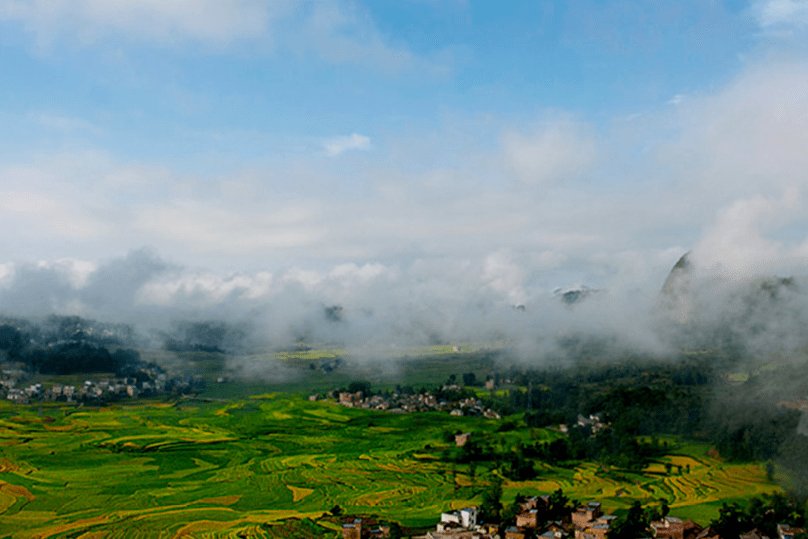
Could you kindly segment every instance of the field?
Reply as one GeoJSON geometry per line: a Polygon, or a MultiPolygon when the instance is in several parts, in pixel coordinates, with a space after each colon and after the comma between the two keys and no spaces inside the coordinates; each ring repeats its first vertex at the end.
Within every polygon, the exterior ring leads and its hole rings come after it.
{"type": "MultiPolygon", "coordinates": [[[[245,395],[275,391],[292,392],[319,392],[329,391],[357,380],[368,380],[376,388],[393,388],[398,384],[416,387],[432,387],[442,384],[451,373],[459,378],[464,372],[474,372],[480,381],[496,369],[495,362],[501,353],[502,348],[465,344],[459,352],[448,346],[438,346],[391,350],[363,351],[363,354],[343,355],[344,350],[337,348],[320,348],[296,352],[275,352],[230,356],[224,354],[200,352],[171,353],[158,350],[143,351],[144,360],[157,362],[170,371],[195,373],[208,383],[203,396],[228,399],[245,395]],[[339,366],[334,365],[337,359],[341,360],[339,366]],[[323,370],[330,365],[334,370],[323,370]]],[[[51,382],[53,378],[38,375],[33,382],[51,382]]],[[[80,383],[84,380],[77,378],[63,383],[80,383]]]]}
{"type": "MultiPolygon", "coordinates": [[[[24,406],[0,405],[0,536],[29,537],[79,536],[104,537],[202,536],[206,533],[271,532],[266,526],[293,518],[315,520],[337,504],[351,514],[376,514],[415,527],[432,526],[442,509],[477,502],[489,474],[484,468],[478,468],[473,481],[464,465],[455,468],[439,459],[448,432],[496,433],[497,422],[437,413],[401,415],[343,408],[328,402],[313,402],[288,394],[268,394],[240,400],[187,400],[174,403],[131,403],[102,409],[52,404],[24,406]]],[[[665,496],[671,503],[674,514],[706,521],[717,514],[718,500],[742,498],[777,488],[766,480],[761,465],[729,465],[706,455],[708,447],[697,444],[673,444],[671,454],[641,473],[606,470],[587,463],[574,469],[542,467],[539,481],[505,483],[506,502],[518,493],[548,492],[561,486],[573,499],[600,499],[608,510],[624,508],[634,498],[649,502],[665,496]],[[666,475],[664,462],[690,467],[690,473],[666,475]]],[[[519,430],[495,434],[504,447],[521,439],[559,436],[550,430],[519,430]]],[[[334,520],[304,524],[333,535],[334,520]]]]}

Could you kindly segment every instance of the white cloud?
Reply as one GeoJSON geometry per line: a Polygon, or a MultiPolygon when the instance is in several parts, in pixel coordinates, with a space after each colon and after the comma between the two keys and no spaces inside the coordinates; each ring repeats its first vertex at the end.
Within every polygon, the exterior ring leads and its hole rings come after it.
{"type": "Polygon", "coordinates": [[[324,143],[324,150],[328,156],[335,157],[352,150],[367,151],[371,148],[371,141],[369,137],[355,133],[349,135],[331,138],[324,143]]]}
{"type": "Polygon", "coordinates": [[[392,44],[380,31],[371,16],[358,5],[348,2],[319,1],[310,3],[285,0],[0,0],[0,19],[20,24],[34,39],[41,49],[50,50],[58,43],[77,43],[83,46],[127,42],[165,46],[190,43],[222,48],[240,42],[272,44],[296,52],[314,55],[328,62],[338,64],[353,63],[388,72],[399,72],[406,69],[418,69],[420,73],[445,73],[447,64],[447,52],[439,51],[431,57],[421,57],[402,44],[392,44]]]}
{"type": "Polygon", "coordinates": [[[753,7],[753,12],[759,25],[765,30],[784,30],[790,28],[804,28],[808,27],[808,1],[804,0],[759,0],[753,7]]]}
{"type": "Polygon", "coordinates": [[[87,132],[96,134],[101,131],[97,126],[81,118],[63,115],[62,114],[46,112],[33,113],[28,115],[30,119],[46,129],[61,132],[67,134],[81,132],[87,132]]]}
{"type": "Polygon", "coordinates": [[[526,184],[546,186],[577,178],[589,170],[596,158],[596,142],[588,127],[566,118],[552,120],[541,125],[534,131],[526,133],[512,131],[505,134],[502,141],[503,151],[507,163],[519,178],[526,184]]]}
{"type": "Polygon", "coordinates": [[[14,265],[11,263],[0,263],[0,284],[6,283],[12,279],[14,275],[14,265]]]}
{"type": "Polygon", "coordinates": [[[446,71],[446,58],[439,54],[434,58],[417,56],[404,45],[391,43],[379,30],[368,13],[355,3],[322,0],[311,4],[312,8],[303,18],[299,35],[290,37],[290,42],[298,48],[313,50],[321,57],[333,63],[350,63],[368,66],[388,72],[398,72],[408,69],[417,69],[420,74],[429,73],[442,73],[446,71]]]}
{"type": "Polygon", "coordinates": [[[329,273],[330,278],[352,282],[358,282],[365,283],[383,276],[391,270],[380,263],[370,263],[359,265],[352,263],[336,265],[329,273]]]}
{"type": "Polygon", "coordinates": [[[201,306],[209,306],[232,299],[252,301],[267,297],[273,288],[274,278],[270,272],[258,272],[254,274],[238,274],[225,276],[202,272],[189,272],[160,277],[146,283],[137,293],[137,302],[143,305],[153,305],[164,306],[190,304],[201,306]]]}
{"type": "Polygon", "coordinates": [[[759,196],[738,200],[719,212],[714,222],[709,225],[698,243],[693,250],[693,257],[699,264],[702,269],[721,274],[726,278],[741,279],[758,276],[762,276],[786,269],[793,260],[793,250],[786,247],[782,242],[767,235],[772,229],[802,214],[800,196],[796,191],[788,191],[778,198],[759,196]]]}
{"type": "Polygon", "coordinates": [[[42,193],[31,191],[0,191],[0,224],[6,225],[13,223],[13,229],[18,230],[18,234],[25,236],[32,233],[46,234],[69,239],[90,239],[99,235],[104,228],[102,222],[82,212],[68,201],[42,193]]]}
{"type": "Polygon", "coordinates": [[[515,305],[524,304],[527,298],[523,285],[524,281],[524,272],[523,268],[516,264],[508,253],[502,252],[489,254],[484,260],[482,277],[489,287],[506,297],[511,304],[515,305]]]}
{"type": "Polygon", "coordinates": [[[186,40],[221,45],[238,40],[258,37],[266,33],[269,21],[275,14],[286,10],[284,2],[266,2],[259,0],[1,0],[0,5],[0,18],[20,22],[43,46],[64,37],[87,44],[111,37],[123,37],[143,42],[172,43],[186,40]]]}
{"type": "Polygon", "coordinates": [[[36,265],[41,269],[52,269],[64,275],[70,284],[76,288],[83,288],[87,283],[89,278],[98,268],[98,264],[92,261],[64,258],[53,262],[45,261],[41,261],[36,265]]]}
{"type": "Polygon", "coordinates": [[[685,101],[687,95],[683,94],[675,94],[672,98],[668,100],[668,104],[675,106],[677,106],[681,104],[685,101]]]}
{"type": "Polygon", "coordinates": [[[308,247],[319,241],[323,233],[313,216],[314,209],[302,205],[268,206],[260,204],[250,207],[223,206],[214,200],[177,200],[162,204],[157,202],[139,210],[133,224],[133,229],[150,238],[162,237],[161,242],[204,253],[223,252],[230,254],[241,254],[268,249],[286,249],[308,247]]]}

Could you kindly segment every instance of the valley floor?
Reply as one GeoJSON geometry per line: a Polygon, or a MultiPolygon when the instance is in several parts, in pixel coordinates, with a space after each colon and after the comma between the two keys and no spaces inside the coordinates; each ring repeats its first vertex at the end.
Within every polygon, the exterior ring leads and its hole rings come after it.
{"type": "MultiPolygon", "coordinates": [[[[443,461],[441,455],[449,446],[447,432],[495,433],[499,422],[477,417],[456,417],[436,412],[401,415],[341,407],[329,402],[309,402],[302,395],[270,394],[231,401],[185,399],[174,403],[140,402],[97,408],[51,403],[25,406],[0,403],[0,536],[25,537],[83,536],[87,537],[184,536],[246,532],[258,535],[337,534],[337,519],[320,518],[337,504],[348,514],[374,515],[416,528],[432,527],[443,510],[478,503],[489,474],[482,464],[472,476],[467,466],[443,461]],[[291,526],[309,531],[283,531],[271,525],[290,526],[289,519],[306,519],[291,526]]],[[[706,523],[716,515],[720,503],[778,490],[758,464],[730,464],[708,455],[709,446],[672,439],[670,453],[641,472],[607,469],[586,462],[567,468],[538,464],[538,480],[504,483],[505,504],[519,494],[544,494],[561,487],[573,500],[600,500],[609,512],[626,507],[635,499],[650,503],[666,497],[672,508],[671,514],[706,523]],[[665,463],[690,467],[688,473],[667,473],[665,463]]],[[[547,429],[519,429],[498,435],[501,445],[561,435],[547,429]]]]}

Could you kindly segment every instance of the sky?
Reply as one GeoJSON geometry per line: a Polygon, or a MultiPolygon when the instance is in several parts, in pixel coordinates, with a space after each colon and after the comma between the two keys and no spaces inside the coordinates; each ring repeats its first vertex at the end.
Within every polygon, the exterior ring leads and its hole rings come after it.
{"type": "Polygon", "coordinates": [[[581,286],[624,292],[659,289],[672,265],[688,250],[705,269],[727,276],[804,273],[808,257],[808,0],[560,1],[405,0],[368,2],[221,0],[0,0],[0,311],[98,313],[104,298],[124,304],[185,306],[270,303],[300,288],[328,301],[350,304],[357,289],[363,299],[388,294],[400,309],[412,309],[413,297],[447,303],[461,295],[504,306],[537,303],[559,288],[581,286]]]}

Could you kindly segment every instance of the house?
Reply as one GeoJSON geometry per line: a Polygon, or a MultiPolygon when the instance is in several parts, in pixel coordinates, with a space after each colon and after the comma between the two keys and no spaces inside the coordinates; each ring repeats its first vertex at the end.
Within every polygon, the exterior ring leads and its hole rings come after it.
{"type": "Polygon", "coordinates": [[[520,528],[526,528],[535,529],[539,527],[539,510],[534,508],[516,515],[516,526],[520,528]]]}
{"type": "Polygon", "coordinates": [[[579,507],[571,514],[572,522],[576,529],[584,529],[594,522],[596,519],[602,515],[601,508],[601,504],[598,502],[590,502],[585,505],[579,507]]]}
{"type": "Polygon", "coordinates": [[[797,535],[806,533],[806,528],[801,528],[793,527],[788,524],[777,524],[777,529],[778,539],[794,539],[797,535]]]}
{"type": "Polygon", "coordinates": [[[441,513],[440,521],[437,525],[435,530],[428,532],[424,537],[427,539],[491,539],[496,533],[496,529],[492,535],[491,530],[477,524],[478,513],[476,508],[472,507],[469,507],[458,510],[441,513]]]}
{"type": "Polygon", "coordinates": [[[541,516],[545,514],[550,504],[548,495],[542,495],[540,496],[534,496],[526,497],[520,504],[521,512],[527,512],[531,510],[536,509],[539,513],[538,517],[541,518],[541,516]]]}
{"type": "Polygon", "coordinates": [[[582,529],[576,528],[574,535],[575,539],[606,539],[607,536],[610,529],[610,525],[603,523],[597,523],[582,529]]]}
{"type": "Polygon", "coordinates": [[[528,532],[523,529],[519,528],[515,526],[510,526],[505,531],[505,539],[525,539],[529,536],[527,534],[528,532]]]}
{"type": "Polygon", "coordinates": [[[542,539],[564,539],[569,536],[569,535],[560,524],[551,523],[553,524],[549,525],[543,533],[538,536],[542,539]]]}
{"type": "Polygon", "coordinates": [[[545,534],[549,532],[557,539],[561,539],[565,538],[569,536],[569,534],[561,521],[554,521],[546,525],[545,530],[545,534]]]}
{"type": "Polygon", "coordinates": [[[369,530],[368,534],[369,538],[386,538],[390,536],[390,526],[384,525],[377,525],[369,530]]]}
{"type": "Polygon", "coordinates": [[[680,518],[667,516],[662,519],[657,521],[652,521],[650,525],[651,525],[653,536],[659,539],[684,539],[684,523],[680,518]]]}
{"type": "Polygon", "coordinates": [[[349,407],[352,407],[361,402],[362,398],[362,392],[340,392],[338,396],[338,400],[341,405],[349,407]]]}
{"type": "Polygon", "coordinates": [[[606,539],[610,529],[610,525],[607,523],[599,523],[590,527],[585,532],[595,539],[606,539]]]}
{"type": "Polygon", "coordinates": [[[473,507],[468,507],[463,509],[449,512],[442,513],[440,522],[438,525],[440,531],[441,524],[446,525],[455,524],[464,529],[474,529],[477,525],[477,510],[473,507]]]}
{"type": "Polygon", "coordinates": [[[466,445],[470,439],[470,437],[471,433],[466,432],[468,433],[463,433],[455,435],[455,442],[457,447],[462,447],[466,445]]]}
{"type": "Polygon", "coordinates": [[[28,397],[23,390],[19,389],[9,389],[6,398],[13,403],[18,404],[27,404],[29,401],[28,397]]]}
{"type": "Polygon", "coordinates": [[[606,539],[613,521],[616,517],[612,515],[603,515],[601,512],[601,504],[598,502],[589,502],[589,503],[576,509],[572,514],[572,519],[575,526],[575,539],[606,539]]]}
{"type": "Polygon", "coordinates": [[[700,532],[696,535],[696,539],[721,539],[719,535],[709,526],[705,528],[700,532]]]}
{"type": "Polygon", "coordinates": [[[353,518],[349,521],[342,524],[343,539],[364,539],[385,538],[390,536],[390,527],[385,525],[381,525],[372,519],[353,518]]]}
{"type": "Polygon", "coordinates": [[[739,534],[739,539],[769,539],[765,534],[756,528],[752,530],[744,533],[739,534]]]}
{"type": "Polygon", "coordinates": [[[356,518],[351,522],[342,524],[343,539],[362,539],[362,519],[356,518]]]}

